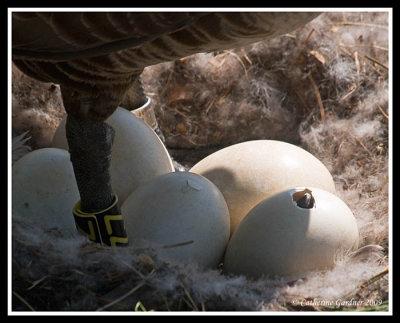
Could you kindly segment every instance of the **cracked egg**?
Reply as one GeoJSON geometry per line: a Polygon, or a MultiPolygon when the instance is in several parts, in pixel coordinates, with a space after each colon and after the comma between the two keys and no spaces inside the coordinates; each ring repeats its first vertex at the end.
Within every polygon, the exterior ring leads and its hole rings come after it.
{"type": "Polygon", "coordinates": [[[228,273],[243,274],[252,277],[271,276],[281,276],[290,280],[303,277],[307,272],[332,268],[338,256],[358,247],[359,239],[359,234],[356,220],[350,208],[337,196],[320,188],[306,187],[300,187],[294,189],[284,190],[264,200],[258,204],[247,214],[234,233],[227,248],[224,261],[224,271],[228,273]]]}

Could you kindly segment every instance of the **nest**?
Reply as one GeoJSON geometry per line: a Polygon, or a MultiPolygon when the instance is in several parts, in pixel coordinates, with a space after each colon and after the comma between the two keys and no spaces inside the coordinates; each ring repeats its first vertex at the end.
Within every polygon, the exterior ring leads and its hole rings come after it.
{"type": "MultiPolygon", "coordinates": [[[[159,126],[171,155],[181,164],[180,170],[186,170],[203,157],[227,145],[253,139],[273,139],[293,143],[312,153],[325,164],[334,177],[338,194],[351,208],[356,218],[360,233],[360,250],[337,260],[334,269],[310,273],[302,279],[288,284],[278,279],[250,280],[243,276],[224,276],[220,269],[204,270],[191,263],[172,263],[159,257],[157,250],[138,250],[131,247],[114,249],[95,245],[82,238],[66,238],[59,232],[34,225],[13,213],[12,248],[12,310],[17,311],[150,311],[308,311],[369,310],[388,311],[389,288],[388,275],[389,254],[388,227],[389,174],[388,169],[389,122],[388,103],[388,14],[384,12],[326,13],[295,32],[245,47],[216,53],[197,54],[180,60],[148,67],[143,74],[143,84],[156,112],[159,126]]],[[[29,130],[30,146],[35,149],[49,145],[42,138],[51,138],[61,113],[58,109],[48,109],[50,118],[46,134],[34,131],[38,126],[36,116],[21,120],[44,102],[25,100],[21,78],[13,78],[13,108],[22,106],[31,112],[21,113],[13,110],[13,136],[29,130]]],[[[47,105],[59,106],[59,89],[43,85],[43,93],[51,92],[54,98],[46,100],[47,105]]],[[[32,96],[37,96],[38,85],[31,85],[32,96]]],[[[27,146],[24,140],[20,146],[27,146]]]]}
{"type": "MultiPolygon", "coordinates": [[[[243,276],[224,276],[218,269],[206,270],[191,263],[174,263],[168,260],[159,258],[159,253],[153,249],[117,248],[103,247],[89,242],[85,239],[65,237],[58,230],[50,230],[28,222],[17,216],[13,217],[13,311],[141,311],[145,310],[168,311],[214,311],[299,310],[303,306],[292,301],[302,299],[306,300],[314,299],[317,290],[321,299],[333,299],[357,299],[369,297],[387,300],[385,280],[379,280],[387,274],[387,270],[383,266],[383,250],[376,246],[367,248],[343,259],[338,259],[335,271],[310,273],[309,277],[288,284],[278,279],[268,279],[250,280],[243,276]],[[348,270],[353,270],[351,284],[336,281],[338,274],[346,275],[348,270]],[[366,274],[372,267],[378,274],[370,277],[366,274]],[[334,291],[324,289],[331,288],[337,284],[341,287],[334,291]],[[314,297],[306,296],[305,292],[314,297]]],[[[336,310],[341,308],[335,304],[330,306],[317,306],[314,310],[336,310]]],[[[310,310],[310,305],[301,310],[310,310]]]]}

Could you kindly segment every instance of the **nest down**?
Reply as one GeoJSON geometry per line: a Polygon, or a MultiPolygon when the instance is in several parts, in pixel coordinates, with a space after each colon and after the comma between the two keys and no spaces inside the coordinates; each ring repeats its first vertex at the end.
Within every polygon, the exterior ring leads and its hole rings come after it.
{"type": "MultiPolygon", "coordinates": [[[[287,284],[279,280],[262,279],[254,281],[242,276],[223,276],[219,269],[205,271],[193,264],[171,263],[159,258],[156,250],[136,250],[131,247],[113,249],[95,245],[82,238],[73,239],[63,236],[59,231],[33,225],[17,214],[12,214],[12,310],[17,311],[144,311],[285,311],[388,310],[389,286],[388,278],[389,250],[388,231],[389,151],[388,16],[385,12],[332,13],[324,14],[304,27],[290,34],[242,48],[218,53],[199,54],[183,59],[146,68],[143,75],[144,87],[153,104],[166,145],[181,170],[186,170],[203,157],[216,150],[231,144],[252,139],[275,139],[296,144],[312,153],[324,163],[333,175],[339,197],[347,203],[355,215],[360,230],[360,251],[339,259],[333,269],[321,272],[313,272],[303,279],[287,284]],[[377,306],[368,307],[367,300],[377,300],[377,306]],[[355,300],[352,304],[338,301],[355,300]]],[[[17,158],[30,150],[48,146],[57,125],[64,114],[58,86],[35,82],[13,69],[13,137],[29,130],[30,141],[18,137],[13,144],[13,157],[17,158]]]]}
{"type": "MultiPolygon", "coordinates": [[[[359,299],[363,297],[387,299],[385,281],[380,279],[386,272],[383,258],[384,250],[376,246],[371,246],[345,259],[339,259],[334,271],[312,273],[302,280],[288,284],[278,279],[268,279],[250,280],[243,276],[223,276],[219,270],[205,270],[192,263],[175,263],[159,258],[157,250],[103,247],[89,242],[84,238],[73,238],[63,237],[59,231],[41,228],[15,216],[13,220],[13,309],[17,311],[33,310],[38,311],[134,311],[140,303],[146,310],[167,311],[248,311],[265,310],[272,311],[300,310],[301,306],[293,303],[294,299],[312,299],[305,292],[322,299],[359,299]],[[348,275],[348,271],[352,271],[351,284],[347,281],[336,281],[343,275],[348,275]],[[379,275],[368,276],[372,269],[379,275]]],[[[305,307],[302,310],[330,310],[341,309],[335,306],[305,307]]]]}

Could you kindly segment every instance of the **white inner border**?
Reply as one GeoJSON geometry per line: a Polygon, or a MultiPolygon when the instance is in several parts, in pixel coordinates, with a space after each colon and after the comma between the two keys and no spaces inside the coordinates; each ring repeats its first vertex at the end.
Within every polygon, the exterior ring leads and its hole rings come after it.
{"type": "Polygon", "coordinates": [[[29,315],[102,315],[106,316],[111,315],[180,315],[289,315],[347,315],[392,315],[393,311],[392,294],[393,296],[392,275],[393,244],[392,241],[392,183],[392,156],[393,151],[392,142],[392,134],[393,124],[392,115],[393,103],[392,99],[393,73],[392,67],[393,59],[392,55],[393,47],[392,31],[393,25],[393,8],[262,8],[264,7],[256,8],[187,8],[183,7],[161,8],[73,8],[37,8],[33,7],[19,8],[15,8],[9,7],[7,16],[8,22],[8,30],[7,34],[8,38],[8,83],[7,87],[8,99],[8,118],[7,122],[8,158],[7,162],[8,172],[7,200],[8,224],[8,305],[8,315],[18,316],[29,315]],[[111,11],[130,11],[145,12],[180,11],[203,12],[227,11],[238,12],[287,11],[285,12],[300,11],[343,12],[388,12],[389,54],[389,69],[388,73],[389,81],[389,96],[388,100],[389,110],[389,146],[388,150],[389,170],[389,275],[389,312],[349,312],[351,311],[327,313],[321,312],[252,312],[201,312],[197,313],[189,312],[148,312],[144,313],[132,312],[35,312],[13,312],[11,308],[12,291],[11,287],[12,275],[11,264],[12,266],[11,251],[11,246],[12,242],[11,235],[12,230],[11,219],[11,181],[12,149],[11,145],[12,141],[11,131],[12,99],[11,47],[11,16],[12,12],[23,12],[26,11],[63,11],[67,12],[80,11],[96,11],[100,12],[111,11]]]}

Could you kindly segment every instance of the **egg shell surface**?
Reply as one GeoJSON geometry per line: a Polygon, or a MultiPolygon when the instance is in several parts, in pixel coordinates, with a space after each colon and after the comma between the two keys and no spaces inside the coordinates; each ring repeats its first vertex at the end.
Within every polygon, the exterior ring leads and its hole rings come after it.
{"type": "Polygon", "coordinates": [[[257,204],[266,198],[281,190],[299,186],[310,186],[322,188],[334,194],[336,193],[334,181],[329,171],[321,161],[305,150],[297,146],[285,142],[272,140],[254,140],[233,145],[220,150],[208,156],[192,167],[190,171],[206,177],[218,187],[224,196],[230,212],[231,220],[231,234],[233,233],[245,215],[257,204]]]}
{"type": "Polygon", "coordinates": [[[215,268],[222,259],[229,237],[229,230],[230,226],[228,209],[225,201],[221,193],[214,184],[202,176],[187,172],[175,172],[159,176],[136,190],[127,198],[121,208],[130,245],[140,247],[153,246],[159,250],[161,256],[174,261],[193,261],[202,267],[215,268]]]}
{"type": "Polygon", "coordinates": [[[334,264],[335,258],[342,252],[347,252],[358,247],[359,235],[356,219],[347,205],[335,195],[322,189],[306,187],[311,190],[315,203],[311,209],[298,207],[292,196],[302,188],[287,190],[276,194],[262,201],[248,213],[232,236],[226,251],[224,262],[224,271],[228,273],[243,274],[255,278],[263,276],[276,276],[285,277],[290,280],[298,278],[310,271],[331,268],[334,264]]]}
{"type": "Polygon", "coordinates": [[[28,217],[32,223],[39,223],[47,228],[57,228],[67,235],[76,235],[77,232],[72,212],[73,207],[80,198],[69,153],[65,150],[54,148],[43,148],[31,152],[25,155],[14,164],[12,168],[12,208],[13,214],[17,214],[21,216],[28,217]]]}

